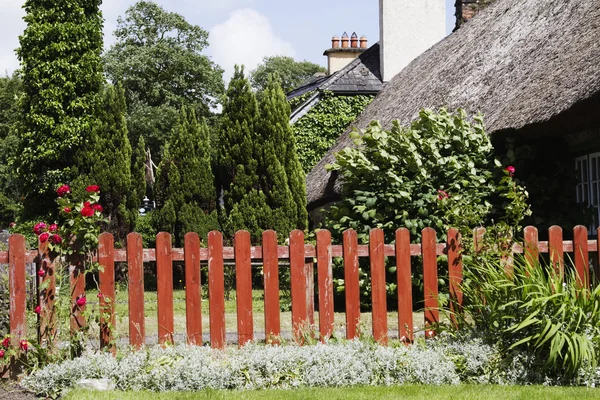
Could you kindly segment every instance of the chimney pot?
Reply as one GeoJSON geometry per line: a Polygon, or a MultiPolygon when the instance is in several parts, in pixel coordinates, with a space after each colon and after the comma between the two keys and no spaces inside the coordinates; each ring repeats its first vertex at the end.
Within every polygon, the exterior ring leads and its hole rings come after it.
{"type": "Polygon", "coordinates": [[[339,48],[340,46],[340,40],[338,36],[336,35],[335,34],[332,38],[332,48],[339,48]]]}
{"type": "Polygon", "coordinates": [[[348,35],[345,31],[342,36],[342,48],[348,48],[349,46],[349,40],[348,35]]]}
{"type": "Polygon", "coordinates": [[[353,32],[353,33],[351,37],[351,47],[354,48],[358,48],[358,37],[356,33],[357,32],[353,32]]]}
{"type": "Polygon", "coordinates": [[[360,39],[360,48],[365,49],[367,48],[367,44],[368,42],[366,36],[362,35],[360,39]]]}

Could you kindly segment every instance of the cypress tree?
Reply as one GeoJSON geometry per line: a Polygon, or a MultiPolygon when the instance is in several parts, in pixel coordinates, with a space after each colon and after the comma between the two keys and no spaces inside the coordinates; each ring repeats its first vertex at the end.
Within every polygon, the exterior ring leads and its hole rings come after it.
{"type": "Polygon", "coordinates": [[[307,226],[306,192],[303,172],[295,150],[293,135],[289,125],[290,108],[276,76],[270,75],[265,90],[261,93],[260,118],[260,128],[262,157],[262,163],[260,172],[262,188],[267,197],[269,205],[273,211],[273,219],[276,224],[275,229],[283,235],[294,229],[303,229],[307,226]]]}
{"type": "Polygon", "coordinates": [[[182,244],[185,233],[193,231],[205,236],[211,229],[217,229],[215,180],[211,168],[210,149],[209,145],[210,133],[205,121],[198,123],[194,112],[183,107],[180,112],[179,122],[173,131],[158,169],[156,188],[156,197],[158,202],[164,206],[158,213],[156,220],[158,229],[173,232],[177,246],[182,244]]]}
{"type": "Polygon", "coordinates": [[[24,196],[25,210],[31,214],[44,214],[54,209],[55,190],[58,184],[71,181],[78,173],[75,164],[76,149],[87,143],[97,126],[97,109],[100,99],[100,91],[104,81],[100,61],[100,55],[103,47],[101,14],[99,8],[101,0],[89,0],[84,2],[76,0],[48,1],[27,0],[24,6],[26,13],[24,20],[27,24],[24,34],[20,36],[20,48],[16,51],[21,62],[24,94],[20,102],[20,121],[16,124],[20,143],[14,159],[22,192],[24,196]]]}
{"type": "Polygon", "coordinates": [[[75,187],[81,189],[91,184],[99,185],[101,189],[101,200],[108,223],[105,229],[114,234],[117,239],[124,240],[127,233],[133,229],[139,206],[135,201],[129,200],[129,196],[137,196],[135,188],[138,184],[132,180],[132,150],[129,140],[126,119],[126,106],[123,88],[119,86],[108,86],[104,89],[102,106],[99,111],[98,116],[100,123],[85,147],[80,151],[76,159],[79,165],[80,175],[74,182],[75,187]]]}
{"type": "MultiPolygon", "coordinates": [[[[131,181],[132,179],[131,193],[128,197],[128,209],[135,210],[139,210],[141,206],[142,201],[146,194],[146,161],[145,142],[143,136],[139,136],[137,143],[132,152],[131,169],[131,181]]],[[[136,214],[136,220],[137,218],[137,212],[136,214]]]]}

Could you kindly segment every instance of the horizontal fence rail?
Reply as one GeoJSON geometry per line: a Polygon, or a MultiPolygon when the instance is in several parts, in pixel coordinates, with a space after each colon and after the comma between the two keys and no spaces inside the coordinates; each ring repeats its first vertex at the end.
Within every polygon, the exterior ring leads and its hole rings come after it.
{"type": "MultiPolygon", "coordinates": [[[[186,233],[183,248],[172,248],[171,234],[162,232],[157,235],[155,249],[143,249],[141,234],[132,233],[127,236],[126,249],[115,249],[112,234],[100,234],[97,259],[103,268],[99,274],[100,345],[114,353],[116,349],[111,326],[115,327],[115,262],[127,262],[129,311],[129,343],[137,349],[145,344],[144,290],[143,262],[156,262],[158,338],[160,344],[174,341],[173,279],[173,262],[183,262],[185,270],[186,316],[186,336],[189,344],[202,344],[201,285],[200,267],[203,262],[208,265],[208,294],[211,347],[223,348],[226,344],[224,280],[226,263],[234,262],[235,276],[238,345],[254,340],[252,285],[252,265],[259,261],[263,267],[264,308],[265,336],[268,343],[278,343],[281,332],[280,295],[280,259],[290,262],[292,332],[297,343],[303,343],[308,328],[314,325],[315,295],[318,294],[319,322],[319,340],[326,341],[334,332],[334,292],[332,266],[334,258],[343,258],[345,291],[346,337],[350,339],[359,337],[361,316],[359,263],[361,258],[369,258],[368,268],[371,278],[372,335],[379,343],[386,344],[389,336],[387,321],[386,257],[394,257],[398,300],[398,338],[407,343],[414,340],[412,279],[411,266],[413,257],[422,256],[424,291],[424,323],[426,328],[439,322],[438,296],[438,256],[445,255],[448,259],[440,267],[447,268],[452,311],[463,303],[460,287],[462,281],[461,238],[457,229],[449,229],[446,243],[438,243],[436,231],[431,228],[424,228],[420,244],[411,244],[410,232],[403,227],[396,231],[394,244],[384,244],[384,232],[380,229],[371,230],[368,245],[358,244],[357,232],[350,230],[344,232],[341,245],[333,245],[331,235],[327,230],[316,231],[316,244],[306,244],[303,231],[291,231],[288,246],[278,245],[276,231],[264,231],[261,246],[251,246],[249,233],[241,230],[235,234],[233,246],[224,246],[222,233],[214,231],[209,233],[204,248],[196,233],[186,233]],[[315,259],[317,277],[314,289],[315,259]]],[[[56,339],[53,308],[56,292],[56,263],[44,243],[36,251],[26,251],[24,236],[11,235],[7,251],[0,251],[0,262],[9,267],[10,329],[13,346],[26,336],[26,263],[36,263],[38,271],[43,270],[44,274],[36,274],[40,311],[38,339],[43,343],[56,339]]],[[[583,284],[589,284],[589,253],[599,253],[599,241],[588,239],[587,228],[575,226],[572,241],[564,241],[561,227],[552,226],[548,231],[549,241],[539,241],[536,227],[525,227],[524,244],[514,244],[511,251],[524,254],[527,260],[534,261],[543,253],[548,253],[553,266],[563,268],[565,253],[573,253],[575,269],[583,284]]],[[[70,330],[76,331],[86,324],[82,312],[85,306],[77,306],[77,300],[86,295],[81,264],[74,261],[70,267],[72,303],[70,330]]],[[[474,231],[473,239],[476,250],[486,230],[479,228],[474,231]]]]}

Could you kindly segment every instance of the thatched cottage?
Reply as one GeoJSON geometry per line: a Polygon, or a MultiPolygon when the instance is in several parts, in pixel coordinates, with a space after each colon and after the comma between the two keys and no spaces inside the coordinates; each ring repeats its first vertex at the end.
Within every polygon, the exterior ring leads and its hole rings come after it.
{"type": "MultiPolygon", "coordinates": [[[[421,108],[462,108],[471,114],[481,112],[484,116],[488,133],[492,135],[499,156],[517,167],[517,177],[528,187],[536,224],[541,226],[556,223],[568,225],[572,222],[581,222],[583,216],[572,212],[578,209],[575,203],[583,204],[594,212],[590,223],[594,234],[599,221],[600,187],[600,0],[497,0],[469,22],[413,60],[389,82],[355,122],[356,128],[366,127],[371,120],[378,120],[387,128],[395,118],[405,125],[416,117],[421,108]]],[[[350,129],[340,136],[337,142],[307,176],[308,209],[314,211],[340,197],[340,183],[336,175],[326,171],[325,165],[332,162],[336,152],[352,144],[348,134],[350,129]]]]}

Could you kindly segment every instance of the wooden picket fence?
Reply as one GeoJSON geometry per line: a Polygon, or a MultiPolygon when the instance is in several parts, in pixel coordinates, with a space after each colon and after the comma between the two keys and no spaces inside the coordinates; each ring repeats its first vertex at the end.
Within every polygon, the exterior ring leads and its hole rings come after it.
{"type": "MultiPolygon", "coordinates": [[[[115,249],[112,235],[103,232],[99,237],[98,260],[104,270],[99,274],[100,308],[107,311],[100,320],[100,342],[103,347],[114,347],[109,326],[115,326],[115,262],[128,262],[129,341],[132,346],[141,347],[145,340],[143,262],[156,262],[158,310],[158,343],[172,342],[174,329],[173,296],[173,262],[185,262],[186,330],[188,344],[202,344],[201,287],[200,262],[208,262],[208,289],[210,332],[210,345],[215,348],[223,348],[226,344],[224,281],[224,262],[230,260],[235,262],[238,342],[241,346],[254,338],[252,291],[252,261],[262,263],[264,270],[264,294],[265,334],[275,340],[281,333],[279,298],[279,260],[288,260],[291,278],[292,313],[292,328],[294,336],[299,342],[314,310],[313,270],[315,258],[318,287],[319,333],[323,341],[333,334],[334,324],[332,258],[343,257],[345,292],[346,336],[351,340],[359,335],[360,307],[359,258],[369,258],[372,289],[372,335],[379,343],[388,344],[385,256],[395,257],[398,293],[398,337],[413,341],[413,306],[411,272],[411,257],[422,256],[424,280],[424,321],[426,326],[439,322],[437,255],[447,255],[450,295],[457,305],[463,303],[460,287],[462,281],[461,238],[456,229],[449,229],[447,243],[437,243],[436,232],[433,228],[423,229],[421,244],[411,244],[409,230],[402,228],[395,231],[395,244],[384,244],[384,232],[380,229],[371,229],[369,245],[359,245],[356,232],[351,229],[343,233],[343,245],[332,245],[330,232],[320,229],[316,234],[316,245],[305,243],[304,233],[298,230],[291,232],[288,246],[278,245],[276,231],[265,231],[262,236],[262,246],[251,246],[249,232],[241,231],[236,233],[233,247],[224,247],[222,233],[215,231],[208,233],[207,247],[203,248],[197,233],[186,234],[183,248],[172,248],[170,233],[161,232],[157,235],[155,249],[143,249],[141,235],[135,232],[128,235],[126,249],[115,249]]],[[[47,327],[52,326],[51,313],[56,286],[53,261],[44,244],[37,251],[26,251],[25,238],[19,234],[9,238],[9,250],[0,252],[0,263],[9,264],[10,334],[17,339],[26,337],[26,263],[34,263],[46,273],[37,283],[47,287],[39,293],[41,340],[50,340],[53,334],[47,327]]],[[[533,226],[524,229],[525,246],[513,245],[514,253],[524,253],[532,260],[538,258],[540,253],[549,253],[553,264],[562,268],[565,251],[573,253],[575,269],[584,283],[589,282],[589,252],[599,252],[600,241],[588,239],[587,228],[580,226],[575,227],[572,241],[564,241],[561,227],[553,226],[549,231],[549,241],[538,241],[538,230],[533,226]]],[[[78,330],[85,322],[75,301],[86,294],[80,266],[74,265],[70,269],[73,306],[71,317],[71,330],[78,330]]],[[[474,231],[475,248],[486,230],[481,228],[474,231]]],[[[14,346],[20,340],[12,340],[14,346]]]]}

